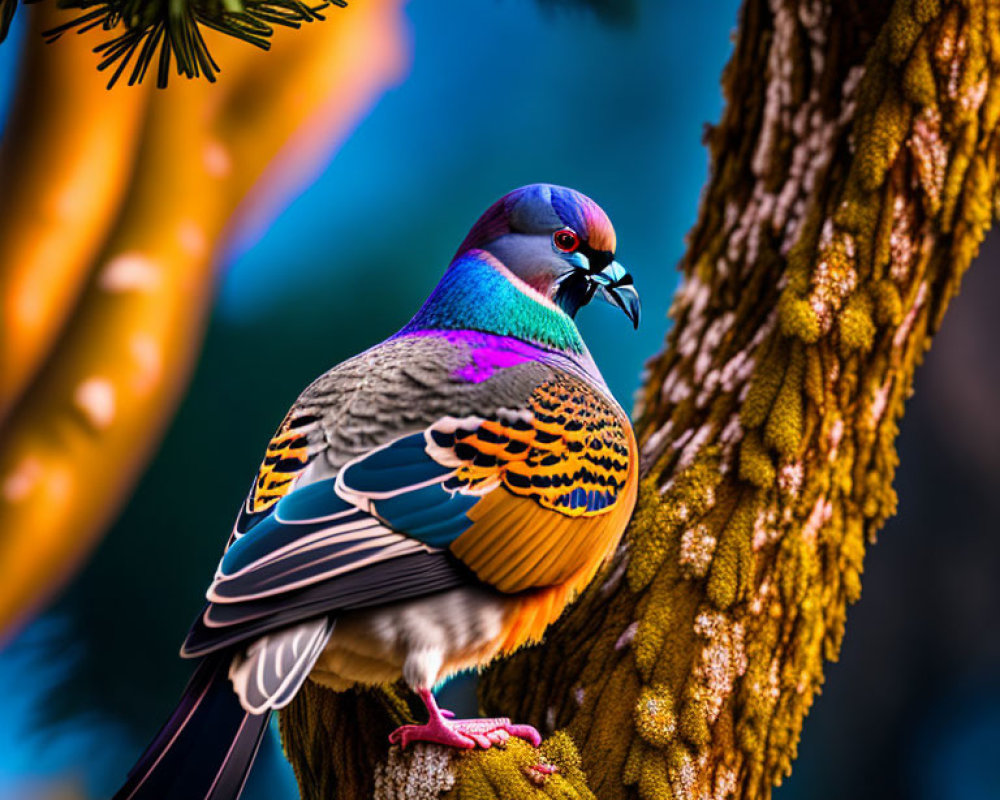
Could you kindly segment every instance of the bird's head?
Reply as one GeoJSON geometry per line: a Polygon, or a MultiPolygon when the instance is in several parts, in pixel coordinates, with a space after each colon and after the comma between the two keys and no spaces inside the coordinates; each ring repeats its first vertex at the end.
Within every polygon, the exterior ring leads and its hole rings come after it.
{"type": "Polygon", "coordinates": [[[619,307],[638,328],[641,304],[631,276],[615,259],[616,237],[609,218],[593,200],[569,188],[546,184],[533,184],[512,191],[491,206],[474,225],[459,249],[457,256],[475,248],[487,251],[503,264],[512,274],[572,317],[596,296],[619,307]]]}

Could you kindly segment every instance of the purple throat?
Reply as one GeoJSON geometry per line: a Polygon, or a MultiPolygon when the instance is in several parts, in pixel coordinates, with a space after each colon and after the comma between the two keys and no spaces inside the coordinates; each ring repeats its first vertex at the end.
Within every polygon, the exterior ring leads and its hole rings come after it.
{"type": "Polygon", "coordinates": [[[546,351],[516,338],[474,331],[419,331],[410,335],[442,337],[454,345],[464,345],[469,349],[471,362],[454,371],[453,378],[468,383],[480,383],[491,378],[495,372],[521,363],[541,360],[546,356],[546,351]]]}

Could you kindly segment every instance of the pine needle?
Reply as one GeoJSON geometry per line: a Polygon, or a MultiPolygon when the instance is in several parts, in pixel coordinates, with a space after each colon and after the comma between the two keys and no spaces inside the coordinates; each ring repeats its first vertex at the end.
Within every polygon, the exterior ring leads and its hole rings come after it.
{"type": "MultiPolygon", "coordinates": [[[[114,36],[93,49],[102,58],[97,69],[110,71],[109,89],[126,74],[128,85],[135,85],[143,80],[155,60],[157,87],[166,87],[173,63],[175,73],[191,79],[202,77],[214,82],[221,68],[213,58],[203,38],[203,28],[209,28],[265,50],[269,49],[275,26],[298,28],[305,23],[324,20],[321,11],[330,6],[346,7],[346,0],[327,0],[315,6],[295,0],[154,0],[62,0],[61,6],[83,12],[74,19],[44,33],[50,43],[71,30],[81,33],[96,28],[114,32],[114,36]]],[[[0,0],[0,26],[8,3],[14,5],[15,0],[0,0]]]]}

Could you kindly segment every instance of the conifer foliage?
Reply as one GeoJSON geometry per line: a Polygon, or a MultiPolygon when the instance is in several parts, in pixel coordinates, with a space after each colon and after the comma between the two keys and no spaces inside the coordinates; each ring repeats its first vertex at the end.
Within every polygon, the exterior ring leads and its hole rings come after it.
{"type": "MultiPolygon", "coordinates": [[[[213,82],[220,68],[211,55],[203,34],[205,29],[212,29],[267,51],[276,26],[297,28],[305,23],[324,20],[324,10],[332,6],[345,7],[345,0],[331,0],[314,4],[293,0],[134,0],[61,0],[60,7],[80,12],[67,22],[44,33],[51,42],[71,31],[83,32],[98,28],[108,32],[109,37],[94,49],[100,57],[98,70],[110,70],[109,89],[127,72],[129,85],[142,82],[152,66],[159,88],[166,87],[171,70],[188,78],[203,77],[213,82]]],[[[5,38],[17,6],[16,0],[0,0],[0,43],[5,38]]]]}

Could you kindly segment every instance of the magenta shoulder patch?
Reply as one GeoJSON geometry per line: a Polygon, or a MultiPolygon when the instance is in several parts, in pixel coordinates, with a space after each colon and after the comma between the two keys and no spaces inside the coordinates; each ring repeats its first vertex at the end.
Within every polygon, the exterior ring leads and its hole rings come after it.
{"type": "Polygon", "coordinates": [[[540,350],[524,342],[513,338],[468,331],[456,331],[443,334],[455,344],[464,344],[469,349],[470,362],[453,373],[453,378],[470,383],[480,383],[491,378],[497,370],[505,369],[520,363],[540,360],[543,354],[540,350]]]}

